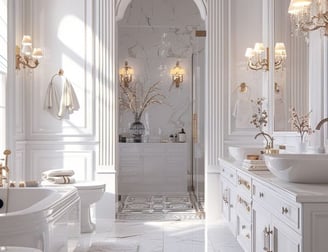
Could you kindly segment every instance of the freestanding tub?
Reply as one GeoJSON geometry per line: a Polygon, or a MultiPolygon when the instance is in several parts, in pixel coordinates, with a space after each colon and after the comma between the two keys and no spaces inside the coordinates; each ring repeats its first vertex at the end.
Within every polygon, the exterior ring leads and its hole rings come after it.
{"type": "Polygon", "coordinates": [[[77,235],[79,232],[80,201],[77,190],[73,187],[57,188],[35,187],[37,188],[0,188],[0,206],[3,205],[0,209],[0,246],[15,246],[37,248],[45,252],[67,252],[67,243],[68,237],[77,235]]]}

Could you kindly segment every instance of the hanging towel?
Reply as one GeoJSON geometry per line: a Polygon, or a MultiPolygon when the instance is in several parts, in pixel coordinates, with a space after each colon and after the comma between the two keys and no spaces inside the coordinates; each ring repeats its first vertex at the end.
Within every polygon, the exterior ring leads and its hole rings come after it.
{"type": "Polygon", "coordinates": [[[47,89],[46,94],[44,105],[44,109],[48,111],[51,114],[56,117],[58,116],[59,100],[59,98],[56,87],[54,86],[52,82],[51,81],[47,89]]]}
{"type": "Polygon", "coordinates": [[[56,76],[63,76],[63,70],[59,70],[59,73],[54,75],[51,79],[46,94],[44,105],[44,109],[53,115],[58,119],[62,119],[73,113],[75,111],[79,110],[80,106],[75,92],[73,87],[69,80],[66,77],[63,86],[61,90],[61,95],[60,99],[55,85],[54,85],[53,81],[56,76]]]}
{"type": "Polygon", "coordinates": [[[73,87],[70,82],[66,79],[65,78],[64,88],[63,86],[59,110],[58,112],[58,116],[59,118],[63,118],[66,114],[66,113],[70,114],[74,112],[75,110],[79,110],[80,107],[74,90],[73,87]]]}

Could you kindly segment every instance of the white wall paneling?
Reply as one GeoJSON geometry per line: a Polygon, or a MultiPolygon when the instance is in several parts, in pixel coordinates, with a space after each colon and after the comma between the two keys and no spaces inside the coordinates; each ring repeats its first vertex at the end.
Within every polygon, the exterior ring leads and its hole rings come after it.
{"type": "MultiPolygon", "coordinates": [[[[76,175],[78,179],[95,179],[95,165],[96,138],[95,123],[95,86],[93,80],[93,1],[87,0],[60,1],[40,0],[14,0],[15,10],[11,10],[10,14],[15,13],[15,31],[12,35],[19,47],[24,34],[32,35],[33,47],[42,47],[45,56],[40,60],[40,65],[35,69],[15,70],[14,88],[10,88],[10,92],[15,92],[14,99],[14,105],[9,111],[15,111],[16,118],[14,122],[16,133],[12,139],[16,140],[13,156],[17,155],[13,173],[16,180],[31,179],[39,180],[41,172],[47,169],[68,168],[77,165],[79,169],[76,175]],[[58,72],[60,68],[64,70],[64,75],[71,83],[79,100],[80,109],[60,120],[48,112],[44,104],[47,89],[51,79],[58,72]]],[[[65,78],[57,76],[53,81],[60,97],[65,78]]],[[[11,65],[11,70],[15,69],[14,65],[11,65]]]]}
{"type": "Polygon", "coordinates": [[[28,159],[26,164],[28,172],[26,172],[26,179],[31,180],[41,180],[41,172],[52,169],[72,169],[75,173],[74,177],[78,180],[93,180],[95,177],[95,168],[93,165],[95,161],[95,151],[88,146],[76,145],[72,145],[52,144],[51,146],[42,144],[36,145],[28,145],[26,149],[26,153],[29,158],[28,159]]]}
{"type": "Polygon", "coordinates": [[[248,1],[238,0],[233,1],[229,1],[229,28],[228,32],[229,36],[229,55],[228,59],[229,71],[229,87],[227,96],[229,97],[229,106],[226,111],[228,111],[226,120],[229,122],[229,130],[226,137],[227,140],[239,140],[244,136],[249,137],[250,134],[254,134],[254,127],[250,123],[254,108],[251,99],[255,100],[262,96],[263,71],[254,71],[247,68],[247,60],[245,56],[245,50],[249,47],[253,48],[256,42],[263,42],[262,35],[262,15],[263,1],[261,0],[248,1]],[[244,82],[247,86],[247,91],[241,93],[240,84],[244,82]],[[256,29],[251,28],[256,27],[256,29]]]}

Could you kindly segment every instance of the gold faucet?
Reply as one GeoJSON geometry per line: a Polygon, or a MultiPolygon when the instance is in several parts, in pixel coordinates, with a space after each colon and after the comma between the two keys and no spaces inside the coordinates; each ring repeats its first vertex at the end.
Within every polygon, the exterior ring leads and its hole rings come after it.
{"type": "Polygon", "coordinates": [[[9,187],[9,174],[8,161],[8,157],[11,153],[11,151],[9,150],[5,150],[3,154],[5,155],[5,165],[0,164],[0,187],[3,187],[4,185],[4,181],[9,187]],[[5,170],[5,175],[4,173],[5,170]]]}
{"type": "Polygon", "coordinates": [[[278,154],[279,152],[279,150],[274,149],[274,138],[267,133],[263,132],[259,132],[261,133],[256,134],[254,138],[256,139],[259,135],[262,135],[266,142],[266,144],[264,152],[266,154],[278,154]]]}
{"type": "MultiPolygon", "coordinates": [[[[320,145],[318,149],[318,152],[321,153],[325,153],[324,137],[323,132],[322,132],[320,140],[320,145]]],[[[323,124],[327,122],[328,122],[328,118],[323,118],[325,119],[320,120],[315,129],[318,130],[320,130],[323,124]]]]}
{"type": "Polygon", "coordinates": [[[325,122],[328,122],[328,118],[323,118],[325,119],[320,120],[315,129],[317,130],[321,130],[320,129],[325,122]]]}

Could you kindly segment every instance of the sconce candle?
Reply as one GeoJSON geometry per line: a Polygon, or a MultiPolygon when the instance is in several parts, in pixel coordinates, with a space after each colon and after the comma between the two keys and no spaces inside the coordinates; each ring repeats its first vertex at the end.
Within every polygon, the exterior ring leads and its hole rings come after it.
{"type": "Polygon", "coordinates": [[[22,48],[21,50],[19,46],[16,46],[15,53],[16,51],[16,69],[21,69],[21,64],[23,68],[27,67],[32,69],[37,67],[39,65],[39,61],[38,60],[43,57],[43,53],[41,48],[34,48],[32,51],[32,40],[31,36],[28,35],[24,35],[21,44],[22,44],[22,48]]]}
{"type": "MultiPolygon", "coordinates": [[[[250,48],[246,49],[245,55],[248,59],[248,68],[252,70],[261,70],[268,71],[269,69],[269,48],[265,48],[264,44],[262,43],[255,43],[254,49],[250,48]],[[266,50],[266,56],[264,53],[266,50]]],[[[274,69],[276,70],[283,69],[285,61],[287,56],[285,47],[284,43],[278,42],[280,43],[276,43],[275,48],[275,60],[274,69]]]]}
{"type": "Polygon", "coordinates": [[[183,81],[184,73],[185,75],[185,70],[179,65],[179,61],[177,61],[176,66],[171,69],[170,71],[171,77],[172,75],[172,80],[176,87],[178,88],[183,81]]]}
{"type": "Polygon", "coordinates": [[[128,84],[132,82],[133,74],[134,76],[134,71],[132,67],[128,66],[128,62],[126,60],[125,62],[125,66],[123,67],[119,70],[120,80],[121,83],[124,83],[124,86],[127,87],[128,87],[128,84]]]}

